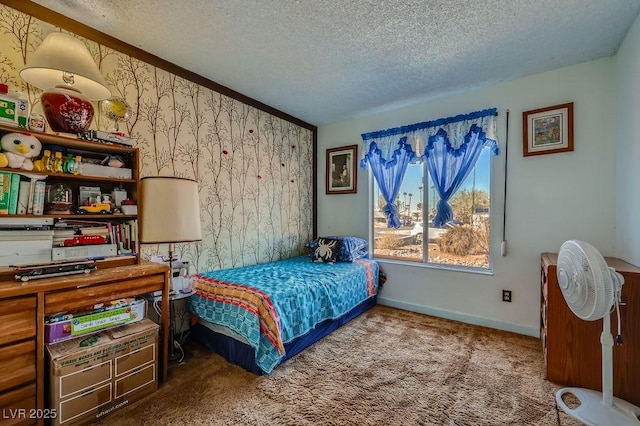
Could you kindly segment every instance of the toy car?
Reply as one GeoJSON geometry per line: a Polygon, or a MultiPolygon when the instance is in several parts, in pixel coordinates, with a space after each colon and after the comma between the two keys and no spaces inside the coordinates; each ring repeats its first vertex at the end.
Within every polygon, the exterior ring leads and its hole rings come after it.
{"type": "Polygon", "coordinates": [[[79,206],[77,210],[78,214],[85,214],[96,213],[105,214],[112,213],[112,209],[111,204],[107,203],[94,203],[87,206],[79,206]]]}
{"type": "Polygon", "coordinates": [[[78,236],[74,236],[73,238],[64,240],[61,246],[70,247],[80,245],[106,244],[107,240],[105,236],[99,235],[80,235],[78,236]]]}

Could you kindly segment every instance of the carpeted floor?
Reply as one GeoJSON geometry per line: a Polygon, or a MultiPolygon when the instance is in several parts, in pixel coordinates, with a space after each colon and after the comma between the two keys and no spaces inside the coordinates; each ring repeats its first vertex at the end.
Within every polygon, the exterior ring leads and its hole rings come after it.
{"type": "Polygon", "coordinates": [[[104,418],[100,424],[110,425],[579,425],[556,408],[554,393],[559,387],[544,380],[543,356],[539,339],[450,321],[381,306],[377,306],[278,367],[269,376],[256,376],[228,363],[222,358],[195,344],[190,345],[190,356],[184,364],[172,367],[168,381],[154,394],[104,418]]]}

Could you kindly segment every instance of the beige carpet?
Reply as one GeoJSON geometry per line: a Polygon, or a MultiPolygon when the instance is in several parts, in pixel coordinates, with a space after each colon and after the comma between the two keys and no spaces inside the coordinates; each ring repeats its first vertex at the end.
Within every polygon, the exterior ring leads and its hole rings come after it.
{"type": "Polygon", "coordinates": [[[255,376],[196,345],[191,345],[191,356],[185,363],[170,369],[170,378],[155,394],[112,414],[100,423],[106,425],[415,425],[578,425],[557,409],[554,394],[558,387],[544,380],[542,349],[538,339],[440,319],[381,306],[377,306],[279,367],[269,376],[255,376]]]}

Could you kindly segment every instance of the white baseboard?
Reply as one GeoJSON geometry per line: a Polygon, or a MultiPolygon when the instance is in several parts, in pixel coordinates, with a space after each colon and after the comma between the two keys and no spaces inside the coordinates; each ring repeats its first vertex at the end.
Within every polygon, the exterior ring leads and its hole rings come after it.
{"type": "Polygon", "coordinates": [[[377,301],[381,305],[392,307],[409,311],[447,319],[496,329],[506,331],[538,338],[540,337],[540,332],[539,328],[517,325],[510,323],[503,322],[452,311],[395,300],[386,298],[378,297],[377,301]]]}

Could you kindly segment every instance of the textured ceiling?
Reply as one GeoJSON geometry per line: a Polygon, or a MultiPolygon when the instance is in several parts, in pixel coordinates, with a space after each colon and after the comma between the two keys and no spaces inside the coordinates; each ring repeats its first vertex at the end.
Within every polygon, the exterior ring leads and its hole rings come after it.
{"type": "Polygon", "coordinates": [[[252,0],[36,0],[35,2],[275,108],[315,125],[327,124],[425,100],[448,93],[503,81],[615,54],[640,9],[640,0],[252,0]]]}

